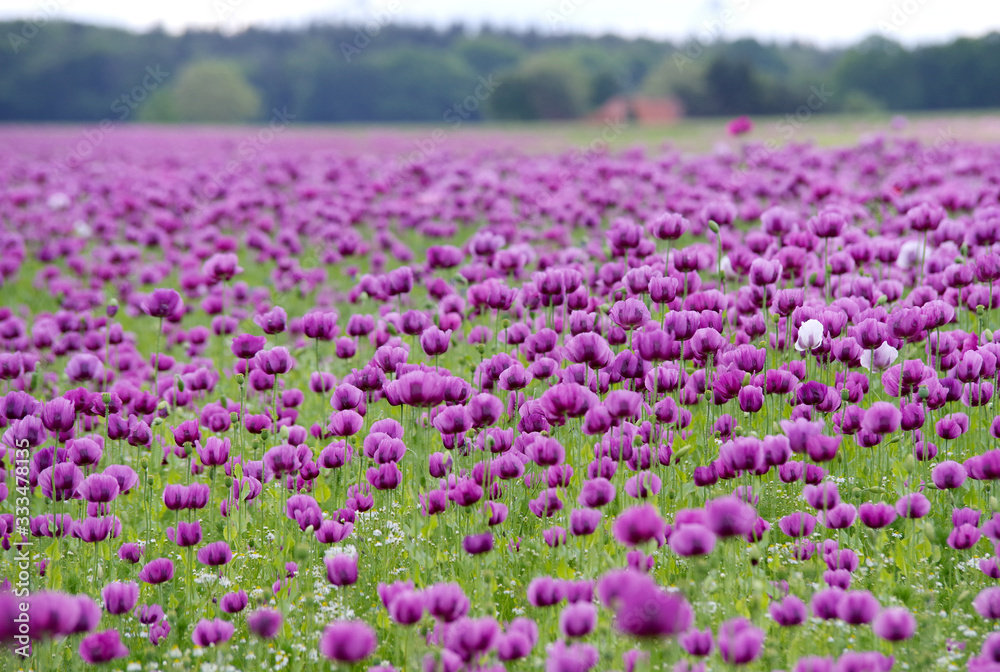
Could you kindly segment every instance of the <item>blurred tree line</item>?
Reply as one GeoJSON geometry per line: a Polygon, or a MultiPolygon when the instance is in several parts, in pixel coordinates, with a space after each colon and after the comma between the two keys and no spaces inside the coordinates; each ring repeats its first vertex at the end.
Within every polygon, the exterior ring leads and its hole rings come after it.
{"type": "Polygon", "coordinates": [[[806,103],[812,87],[823,85],[834,93],[822,111],[907,110],[1000,107],[1000,34],[910,49],[876,36],[849,49],[823,50],[803,43],[767,44],[750,39],[703,44],[485,29],[473,33],[458,25],[444,30],[390,24],[383,26],[316,25],[296,30],[251,29],[231,35],[199,30],[175,36],[159,30],[143,33],[56,21],[39,26],[18,22],[0,22],[0,121],[94,121],[102,119],[209,122],[252,121],[270,118],[275,108],[286,110],[301,122],[433,122],[448,118],[448,112],[474,97],[460,118],[508,120],[569,119],[586,115],[616,95],[673,96],[681,101],[688,115],[786,114],[806,103]]]}

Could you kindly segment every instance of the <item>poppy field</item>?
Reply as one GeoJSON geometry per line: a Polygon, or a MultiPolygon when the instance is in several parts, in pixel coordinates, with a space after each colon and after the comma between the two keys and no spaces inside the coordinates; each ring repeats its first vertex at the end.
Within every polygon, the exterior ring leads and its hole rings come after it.
{"type": "Polygon", "coordinates": [[[109,135],[82,156],[60,135],[5,133],[9,150],[0,156],[0,581],[0,669],[50,670],[376,670],[702,671],[871,672],[922,670],[1000,671],[1000,489],[1000,418],[994,397],[1000,380],[1000,145],[962,141],[934,148],[887,133],[842,147],[735,145],[700,154],[661,148],[541,152],[482,141],[417,155],[398,137],[341,142],[288,134],[246,155],[230,134],[136,129],[109,135]]]}

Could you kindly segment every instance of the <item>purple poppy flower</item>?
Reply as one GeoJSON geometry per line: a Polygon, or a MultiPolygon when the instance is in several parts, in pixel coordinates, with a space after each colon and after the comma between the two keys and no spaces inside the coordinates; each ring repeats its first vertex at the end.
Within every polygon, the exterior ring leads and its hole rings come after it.
{"type": "Polygon", "coordinates": [[[261,608],[253,612],[247,616],[247,625],[249,630],[255,635],[263,639],[273,639],[279,632],[283,620],[281,613],[275,610],[265,608],[261,608]]]}
{"type": "Polygon", "coordinates": [[[245,609],[248,603],[248,597],[245,591],[241,589],[240,591],[224,594],[219,603],[220,608],[223,612],[232,614],[241,612],[245,609]]]}
{"type": "Polygon", "coordinates": [[[144,566],[138,575],[138,580],[146,583],[155,585],[163,583],[172,579],[174,575],[174,569],[173,562],[166,558],[159,558],[151,561],[144,566]]]}
{"type": "Polygon", "coordinates": [[[686,524],[680,526],[671,533],[669,543],[671,550],[681,556],[697,556],[710,554],[714,549],[717,537],[709,528],[701,524],[686,524]]]}
{"type": "Polygon", "coordinates": [[[586,536],[594,533],[599,525],[602,518],[601,511],[591,508],[586,509],[574,509],[570,514],[570,533],[576,536],[586,536]]]}
{"type": "Polygon", "coordinates": [[[787,627],[800,625],[806,621],[808,614],[806,605],[797,597],[793,595],[789,595],[780,601],[772,602],[769,606],[769,612],[774,619],[780,626],[787,627]]]}
{"type": "Polygon", "coordinates": [[[192,634],[192,641],[196,646],[203,647],[214,646],[228,641],[233,635],[235,628],[233,624],[217,618],[212,620],[202,619],[196,624],[192,634]]]}
{"type": "Polygon", "coordinates": [[[142,301],[141,308],[146,314],[152,317],[163,319],[172,317],[178,314],[183,308],[183,303],[179,294],[176,290],[169,288],[159,288],[154,290],[142,301]]]}
{"type": "Polygon", "coordinates": [[[724,622],[719,626],[717,640],[720,657],[726,662],[733,665],[747,664],[755,660],[761,653],[765,633],[751,624],[748,620],[741,618],[736,618],[724,622]]]}
{"type": "Polygon", "coordinates": [[[706,657],[710,655],[714,648],[714,641],[711,629],[706,628],[705,630],[691,629],[678,638],[678,642],[685,651],[690,655],[700,657],[706,657]]]}
{"type": "Polygon", "coordinates": [[[450,623],[464,616],[468,613],[471,603],[464,593],[460,585],[455,583],[442,583],[433,585],[425,591],[426,610],[435,618],[442,623],[450,623]]]}
{"type": "Polygon", "coordinates": [[[624,545],[633,547],[655,539],[661,545],[665,542],[666,525],[653,506],[647,505],[627,509],[618,516],[613,526],[613,532],[617,540],[624,545]]]}
{"type": "Polygon", "coordinates": [[[861,521],[866,527],[877,529],[883,528],[891,524],[895,521],[897,514],[894,508],[888,504],[881,502],[873,503],[867,502],[860,505],[859,509],[859,513],[861,521]]]}
{"type": "Polygon", "coordinates": [[[963,550],[971,548],[979,541],[982,536],[982,532],[974,526],[970,524],[962,524],[953,528],[947,539],[947,545],[952,548],[958,550],[963,550]]]}
{"type": "Polygon", "coordinates": [[[752,507],[735,497],[721,497],[708,502],[705,507],[707,526],[719,537],[741,536],[745,535],[751,531],[757,519],[756,513],[752,507]]]}
{"type": "Polygon", "coordinates": [[[896,502],[895,508],[898,514],[903,517],[915,519],[922,518],[930,512],[931,506],[931,502],[922,494],[918,492],[904,495],[896,502]]]}
{"type": "Polygon", "coordinates": [[[855,625],[870,623],[879,612],[879,604],[875,597],[867,591],[846,591],[842,596],[837,605],[837,616],[848,624],[855,625]]]}
{"type": "Polygon", "coordinates": [[[405,590],[394,597],[388,604],[387,609],[392,620],[400,625],[412,625],[420,621],[426,606],[426,599],[421,591],[405,590]]]}
{"type": "Polygon", "coordinates": [[[120,615],[128,613],[134,608],[139,596],[139,585],[133,582],[113,582],[104,587],[101,593],[105,610],[114,615],[120,615]]]}
{"type": "Polygon", "coordinates": [[[911,638],[916,630],[917,622],[913,615],[905,607],[888,607],[877,616],[872,624],[873,631],[879,638],[889,641],[901,641],[911,638]]]}
{"type": "Polygon", "coordinates": [[[831,620],[838,617],[838,611],[839,605],[845,595],[845,591],[839,588],[831,587],[817,591],[813,596],[811,600],[811,609],[815,617],[827,620],[831,620]]]}
{"type": "Polygon", "coordinates": [[[358,564],[356,556],[348,554],[340,554],[332,556],[328,556],[323,559],[326,566],[328,581],[335,586],[345,586],[354,584],[358,578],[358,564]]]}
{"type": "Polygon", "coordinates": [[[228,543],[224,541],[211,542],[197,551],[197,558],[200,563],[211,567],[220,566],[226,564],[232,560],[232,553],[228,543]]]}
{"type": "Polygon", "coordinates": [[[807,536],[811,535],[816,526],[816,518],[812,515],[801,512],[795,512],[784,517],[779,520],[779,527],[783,533],[790,537],[795,538],[807,536]]]}
{"type": "Polygon", "coordinates": [[[961,487],[967,477],[966,469],[960,464],[952,460],[948,460],[940,463],[933,468],[931,474],[932,480],[937,488],[941,489],[953,489],[961,487]]]}
{"type": "Polygon", "coordinates": [[[471,555],[477,555],[489,552],[493,549],[494,545],[493,533],[486,532],[478,535],[468,535],[463,539],[462,544],[463,549],[471,555]]]}
{"type": "Polygon", "coordinates": [[[585,636],[594,630],[597,622],[597,607],[589,602],[576,602],[565,607],[559,616],[559,627],[564,636],[568,638],[577,638],[585,636]]]}
{"type": "Polygon", "coordinates": [[[78,651],[81,658],[86,662],[93,665],[100,664],[129,656],[129,650],[121,641],[117,630],[111,629],[89,635],[81,640],[78,651]]]}

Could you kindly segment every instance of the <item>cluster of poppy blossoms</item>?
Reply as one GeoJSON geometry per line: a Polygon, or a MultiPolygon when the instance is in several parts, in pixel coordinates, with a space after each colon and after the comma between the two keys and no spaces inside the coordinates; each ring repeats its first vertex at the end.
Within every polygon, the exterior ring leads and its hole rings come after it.
{"type": "Polygon", "coordinates": [[[1000,417],[997,413],[1000,281],[1000,147],[961,143],[928,153],[918,142],[879,135],[840,150],[798,146],[766,152],[753,144],[694,156],[672,150],[539,154],[477,142],[412,163],[395,160],[404,147],[391,137],[355,147],[324,135],[291,134],[248,163],[233,160],[234,141],[224,133],[127,130],[72,167],[52,163],[60,134],[24,133],[0,161],[0,381],[1,656],[47,656],[68,671],[107,662],[150,670],[215,660],[220,669],[327,669],[330,661],[384,671],[663,669],[684,672],[719,668],[827,672],[939,669],[1000,670],[1000,556],[1000,417]]]}

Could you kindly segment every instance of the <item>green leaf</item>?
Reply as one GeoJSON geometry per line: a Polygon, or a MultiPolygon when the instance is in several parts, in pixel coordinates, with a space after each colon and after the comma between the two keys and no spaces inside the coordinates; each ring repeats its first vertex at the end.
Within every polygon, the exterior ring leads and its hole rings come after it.
{"type": "Polygon", "coordinates": [[[46,552],[48,559],[54,563],[59,560],[62,556],[58,538],[50,544],[46,552]]]}
{"type": "Polygon", "coordinates": [[[907,566],[904,551],[903,544],[896,544],[894,551],[894,562],[897,568],[904,572],[907,572],[907,566]]]}
{"type": "Polygon", "coordinates": [[[435,516],[430,516],[428,521],[423,527],[420,532],[420,535],[425,538],[429,537],[438,527],[438,516],[434,515],[435,516]]]}

